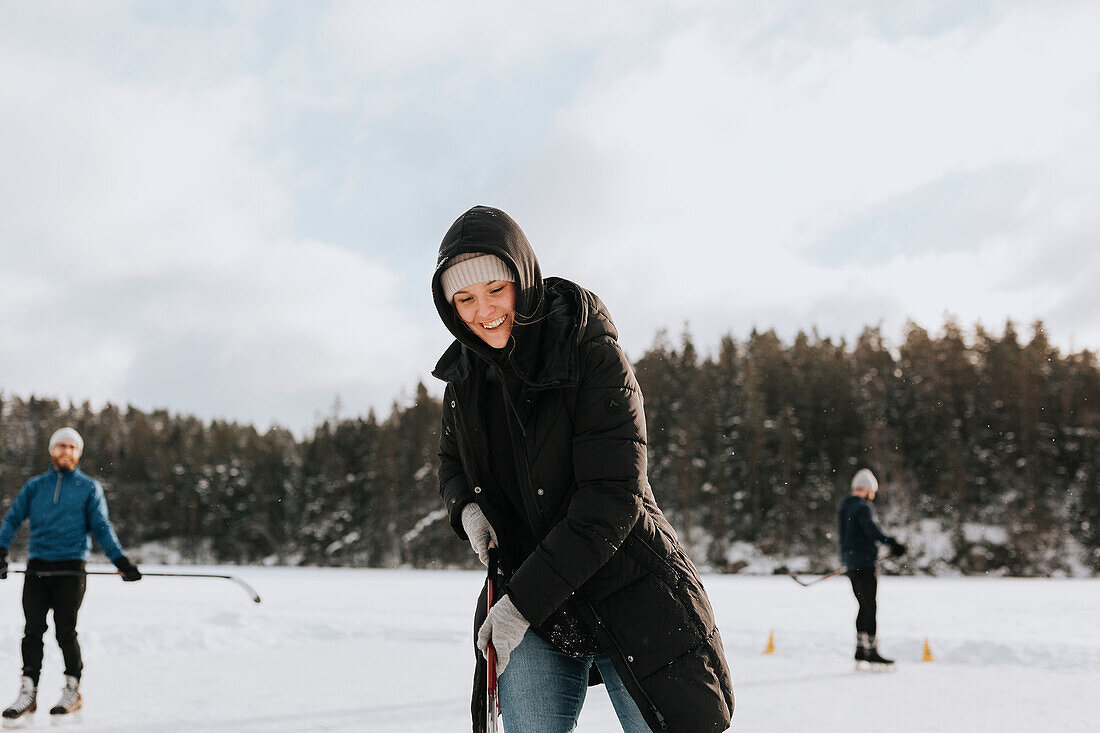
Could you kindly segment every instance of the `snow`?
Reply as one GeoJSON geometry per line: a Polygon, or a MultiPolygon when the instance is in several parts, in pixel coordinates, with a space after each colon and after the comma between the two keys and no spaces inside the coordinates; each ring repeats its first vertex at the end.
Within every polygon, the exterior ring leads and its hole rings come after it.
{"type": "Polygon", "coordinates": [[[963,536],[968,543],[981,543],[1004,546],[1008,544],[1010,540],[1008,528],[997,526],[991,526],[975,523],[963,523],[962,528],[963,536]]]}
{"type": "MultiPolygon", "coordinates": [[[[254,567],[232,568],[146,567],[142,569],[232,573],[251,583],[264,599],[258,606],[235,584],[222,580],[149,578],[131,585],[111,577],[91,576],[79,627],[85,658],[83,731],[186,733],[194,731],[239,731],[243,733],[467,731],[471,669],[471,609],[483,577],[478,572],[254,567]]],[[[722,628],[738,698],[734,731],[968,731],[1082,731],[1094,729],[1100,708],[1100,579],[882,577],[879,590],[880,650],[899,659],[896,672],[855,672],[852,665],[854,601],[842,576],[804,589],[785,577],[704,576],[722,628]],[[919,662],[926,637],[937,661],[919,662]],[[761,653],[774,630],[776,654],[761,653]]],[[[15,697],[19,677],[20,580],[13,576],[0,584],[0,668],[9,670],[9,689],[0,690],[3,705],[15,697]]],[[[620,730],[602,687],[590,691],[578,730],[595,733],[620,730]]],[[[41,692],[45,708],[60,694],[62,663],[52,636],[48,636],[41,692]]],[[[48,725],[46,710],[39,708],[38,725],[48,725]]]]}
{"type": "Polygon", "coordinates": [[[932,519],[922,519],[915,530],[911,528],[903,536],[908,547],[906,562],[912,566],[936,575],[953,574],[959,572],[949,563],[957,552],[950,533],[939,520],[932,519]]]}

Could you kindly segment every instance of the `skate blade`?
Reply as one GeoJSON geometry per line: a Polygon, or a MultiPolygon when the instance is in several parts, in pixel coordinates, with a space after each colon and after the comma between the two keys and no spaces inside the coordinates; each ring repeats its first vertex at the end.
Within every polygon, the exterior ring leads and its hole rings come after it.
{"type": "Polygon", "coordinates": [[[868,662],[866,661],[859,661],[855,662],[855,671],[873,673],[887,673],[895,671],[897,665],[868,662]]]}
{"type": "Polygon", "coordinates": [[[7,729],[19,729],[33,727],[34,723],[34,715],[28,713],[14,719],[2,718],[2,728],[7,729]]]}
{"type": "Polygon", "coordinates": [[[78,710],[65,714],[50,714],[50,725],[56,727],[70,725],[74,725],[83,722],[82,710],[78,710]]]}

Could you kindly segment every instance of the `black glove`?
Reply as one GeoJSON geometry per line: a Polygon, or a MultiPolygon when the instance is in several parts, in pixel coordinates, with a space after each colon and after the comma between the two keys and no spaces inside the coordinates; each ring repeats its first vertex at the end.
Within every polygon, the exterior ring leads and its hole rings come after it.
{"type": "Polygon", "coordinates": [[[8,563],[7,558],[8,552],[8,548],[0,548],[0,580],[6,579],[8,574],[8,563]]]}
{"type": "Polygon", "coordinates": [[[892,557],[899,557],[904,556],[907,550],[905,545],[892,538],[888,542],[890,549],[890,553],[892,557]]]}
{"type": "Polygon", "coordinates": [[[142,575],[136,566],[125,556],[122,556],[113,561],[120,572],[124,581],[129,582],[137,581],[141,579],[142,575]]]}

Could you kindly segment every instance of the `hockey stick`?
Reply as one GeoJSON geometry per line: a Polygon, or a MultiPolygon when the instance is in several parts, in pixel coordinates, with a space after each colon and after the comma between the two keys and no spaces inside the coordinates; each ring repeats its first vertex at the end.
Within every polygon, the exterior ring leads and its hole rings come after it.
{"type": "MultiPolygon", "coordinates": [[[[197,578],[213,578],[230,580],[238,585],[249,594],[254,603],[261,603],[261,598],[253,588],[237,576],[217,574],[189,573],[141,572],[142,577],[174,577],[197,578]]],[[[9,569],[9,573],[18,573],[43,577],[58,577],[88,575],[97,575],[108,576],[121,575],[121,572],[107,571],[52,570],[41,570],[9,569]]]]}
{"type": "Polygon", "coordinates": [[[795,582],[804,587],[808,587],[828,579],[845,574],[846,570],[837,570],[823,576],[807,582],[800,579],[792,572],[788,574],[795,582]]]}
{"type": "MultiPolygon", "coordinates": [[[[488,733],[497,733],[497,712],[499,704],[497,684],[496,653],[493,643],[490,641],[487,647],[486,709],[487,713],[486,729],[488,733]]],[[[488,551],[489,557],[487,583],[487,600],[486,607],[488,613],[495,601],[494,595],[495,579],[498,568],[498,560],[496,547],[491,544],[488,551]]]]}
{"type": "MultiPolygon", "coordinates": [[[[792,572],[788,573],[791,578],[800,585],[804,587],[808,587],[815,584],[839,575],[847,575],[847,569],[841,569],[829,573],[819,578],[807,582],[800,579],[792,572]]],[[[877,558],[879,563],[892,556],[892,553],[886,553],[877,558]]]]}

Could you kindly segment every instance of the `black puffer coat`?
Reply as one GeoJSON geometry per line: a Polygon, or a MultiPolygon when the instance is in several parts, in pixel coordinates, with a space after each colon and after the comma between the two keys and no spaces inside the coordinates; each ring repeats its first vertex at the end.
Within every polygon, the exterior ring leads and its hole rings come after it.
{"type": "MultiPolygon", "coordinates": [[[[433,374],[446,382],[440,452],[440,493],[455,531],[466,540],[460,517],[466,503],[477,502],[498,534],[508,595],[537,632],[563,611],[579,620],[613,664],[652,729],[677,732],[722,731],[729,726],[734,704],[730,675],[712,609],[697,572],[656,503],[647,479],[646,432],[642,396],[630,365],[618,345],[616,329],[600,298],[569,281],[553,278],[543,281],[534,253],[518,225],[500,210],[476,206],[457,220],[443,240],[432,285],[440,317],[457,339],[440,360],[433,374]],[[462,323],[441,290],[440,277],[452,257],[470,251],[493,253],[511,267],[517,279],[517,323],[512,347],[502,353],[487,346],[462,323]],[[520,377],[516,396],[506,393],[519,496],[512,498],[510,511],[488,490],[490,459],[480,391],[501,382],[484,376],[502,365],[520,377]],[[538,544],[528,553],[516,549],[518,538],[534,536],[538,544]],[[525,527],[507,527],[508,516],[525,527]]],[[[477,624],[484,615],[484,593],[475,614],[477,624]]],[[[485,720],[474,711],[475,729],[485,720]]]]}

